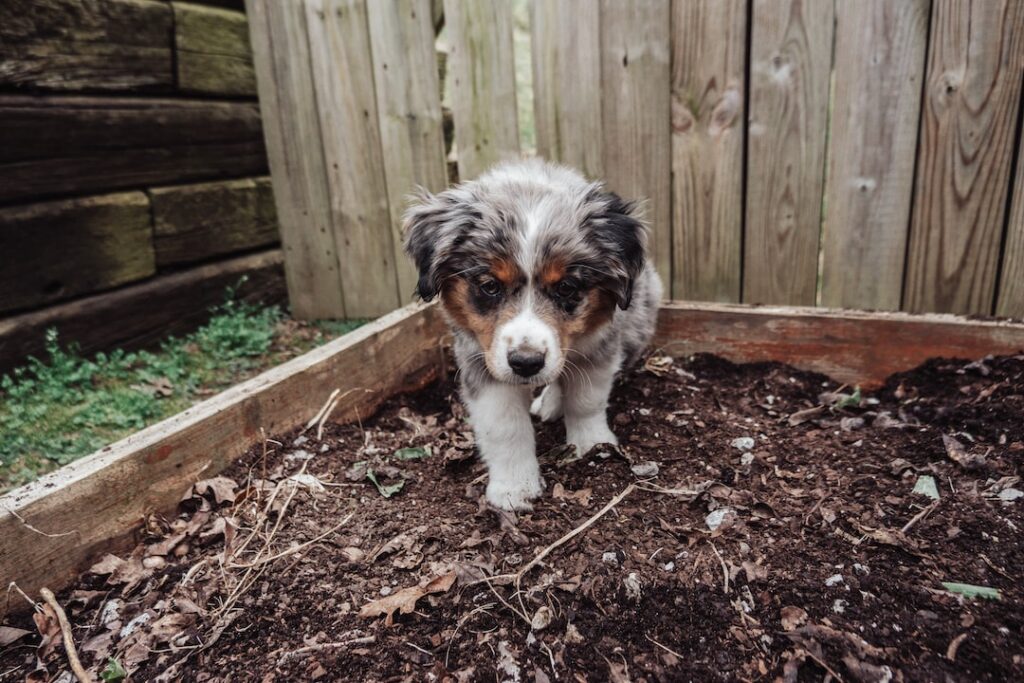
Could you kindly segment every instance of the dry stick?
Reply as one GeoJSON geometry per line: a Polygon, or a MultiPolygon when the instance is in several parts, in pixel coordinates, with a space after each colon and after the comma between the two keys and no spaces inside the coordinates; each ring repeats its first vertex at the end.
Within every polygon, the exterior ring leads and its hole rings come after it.
{"type": "Polygon", "coordinates": [[[317,426],[317,440],[321,442],[323,435],[323,431],[326,420],[328,419],[340,400],[340,397],[333,400],[329,405],[327,409],[321,417],[317,426]]]}
{"type": "Polygon", "coordinates": [[[516,574],[515,579],[517,590],[523,576],[542,561],[551,552],[572,539],[590,527],[637,488],[635,484],[629,484],[624,490],[609,501],[605,506],[586,521],[547,547],[539,553],[516,574]]]}
{"type": "Polygon", "coordinates": [[[685,660],[684,656],[650,637],[649,635],[645,634],[645,638],[660,648],[673,655],[681,660],[685,660]]]}
{"type": "Polygon", "coordinates": [[[729,572],[726,563],[713,543],[709,541],[709,544],[720,563],[723,571],[724,584],[723,589],[725,594],[729,594],[729,572]]]}
{"type": "Polygon", "coordinates": [[[271,556],[256,560],[250,563],[237,564],[233,564],[229,567],[233,569],[240,568],[250,568],[262,564],[272,562],[287,556],[301,551],[307,547],[321,541],[328,536],[335,532],[351,519],[354,514],[354,510],[336,525],[327,531],[312,539],[299,545],[271,556]]]}
{"type": "Polygon", "coordinates": [[[71,627],[65,612],[58,602],[50,589],[44,587],[40,589],[40,594],[43,599],[54,611],[58,620],[62,634],[67,658],[74,674],[81,683],[93,683],[93,679],[81,664],[76,650],[71,627]]]}
{"type": "Polygon", "coordinates": [[[938,500],[923,509],[901,528],[901,532],[904,534],[908,533],[916,524],[926,517],[939,505],[940,501],[938,500]]]}
{"type": "Polygon", "coordinates": [[[324,405],[320,409],[314,416],[305,426],[301,433],[303,433],[316,425],[327,410],[332,401],[337,397],[340,392],[340,388],[337,388],[332,391],[324,405]]]}
{"type": "Polygon", "coordinates": [[[47,538],[58,538],[71,535],[78,534],[78,530],[72,530],[68,532],[53,534],[44,532],[28,523],[23,517],[10,506],[5,506],[8,512],[21,522],[23,526],[24,526],[31,531],[47,538]]]}
{"type": "Polygon", "coordinates": [[[285,653],[279,660],[277,666],[280,667],[290,659],[300,657],[313,652],[320,652],[325,650],[359,644],[372,644],[376,642],[376,636],[365,636],[342,641],[305,646],[293,651],[285,653]]]}

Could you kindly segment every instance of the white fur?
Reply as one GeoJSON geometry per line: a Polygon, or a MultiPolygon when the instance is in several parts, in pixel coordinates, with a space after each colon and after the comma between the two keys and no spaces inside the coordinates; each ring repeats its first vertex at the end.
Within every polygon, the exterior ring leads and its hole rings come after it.
{"type": "Polygon", "coordinates": [[[535,437],[529,413],[530,388],[522,385],[490,383],[481,388],[477,396],[467,399],[470,417],[481,455],[488,468],[489,478],[486,495],[489,504],[508,510],[528,510],[532,508],[530,501],[540,495],[544,488],[535,451],[535,437]]]}
{"type": "Polygon", "coordinates": [[[586,372],[570,373],[562,377],[562,408],[564,413],[567,443],[576,447],[578,454],[582,455],[598,444],[605,443],[617,445],[619,441],[608,426],[606,413],[610,393],[615,375],[621,364],[621,356],[617,354],[614,358],[603,366],[588,368],[586,372]]]}
{"type": "Polygon", "coordinates": [[[536,416],[544,422],[555,422],[563,416],[562,399],[562,390],[559,383],[554,383],[546,386],[541,393],[532,403],[530,410],[531,414],[536,416]]]}
{"type": "Polygon", "coordinates": [[[497,378],[506,382],[540,385],[552,382],[558,375],[562,368],[561,352],[556,332],[536,315],[528,300],[520,313],[499,328],[495,335],[492,358],[497,366],[497,378]],[[508,363],[508,354],[516,350],[539,352],[545,355],[545,365],[535,376],[525,379],[515,375],[508,363]]]}

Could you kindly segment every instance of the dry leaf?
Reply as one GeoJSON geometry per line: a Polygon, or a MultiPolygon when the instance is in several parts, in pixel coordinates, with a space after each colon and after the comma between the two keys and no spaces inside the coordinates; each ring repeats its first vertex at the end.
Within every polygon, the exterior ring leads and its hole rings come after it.
{"type": "Polygon", "coordinates": [[[126,561],[111,554],[105,554],[101,560],[88,569],[86,573],[101,576],[111,575],[121,567],[126,561]]]}
{"type": "Polygon", "coordinates": [[[223,475],[209,479],[200,481],[193,485],[193,495],[202,497],[209,493],[216,504],[231,503],[235,501],[236,496],[235,491],[237,482],[223,475]]]}
{"type": "Polygon", "coordinates": [[[952,436],[942,435],[943,444],[944,444],[947,456],[957,464],[965,469],[971,470],[980,468],[984,466],[985,460],[984,456],[976,454],[969,454],[961,443],[952,436]]]}
{"type": "Polygon", "coordinates": [[[4,626],[0,626],[0,647],[5,647],[26,636],[31,634],[31,631],[14,627],[4,626]]]}
{"type": "Polygon", "coordinates": [[[808,615],[806,611],[801,608],[793,606],[786,606],[781,609],[781,622],[782,626],[785,631],[793,631],[798,627],[802,625],[806,622],[808,615]]]}
{"type": "Polygon", "coordinates": [[[390,595],[363,605],[358,616],[365,618],[370,618],[382,615],[386,615],[385,626],[392,626],[394,612],[398,611],[402,614],[409,614],[415,609],[416,603],[420,598],[430,594],[447,592],[456,581],[456,572],[452,572],[436,577],[425,585],[406,588],[390,595]]]}

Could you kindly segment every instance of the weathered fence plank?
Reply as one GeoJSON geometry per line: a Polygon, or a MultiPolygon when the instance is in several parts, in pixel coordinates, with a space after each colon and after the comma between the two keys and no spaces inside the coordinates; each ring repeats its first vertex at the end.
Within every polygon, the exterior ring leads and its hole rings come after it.
{"type": "Polygon", "coordinates": [[[328,191],[328,177],[316,107],[304,8],[300,3],[271,0],[247,0],[247,11],[266,139],[281,237],[286,261],[286,276],[292,313],[301,318],[345,318],[345,309],[339,272],[339,262],[328,191]]]}
{"type": "Polygon", "coordinates": [[[157,267],[162,267],[194,262],[275,243],[278,239],[277,223],[270,178],[265,177],[157,188],[148,190],[152,207],[154,244],[157,267]]]}
{"type": "Polygon", "coordinates": [[[167,3],[147,0],[4,0],[0,5],[0,86],[19,86],[60,91],[100,90],[107,91],[140,90],[169,90],[175,85],[171,38],[173,21],[171,10],[167,3]]]}
{"type": "Polygon", "coordinates": [[[0,373],[25,362],[29,356],[44,357],[47,329],[56,328],[62,343],[74,343],[84,357],[113,348],[133,349],[157,345],[169,336],[190,333],[209,319],[211,308],[224,302],[227,287],[231,287],[237,300],[263,304],[281,304],[286,302],[282,254],[276,249],[195,267],[124,286],[117,289],[0,320],[0,373]],[[98,324],[97,321],[116,321],[116,324],[98,324]]]}
{"type": "Polygon", "coordinates": [[[674,0],[672,7],[673,60],[672,73],[672,289],[674,298],[738,303],[741,291],[742,211],[747,25],[747,3],[743,0],[674,0]]]}
{"type": "Polygon", "coordinates": [[[346,312],[349,317],[369,317],[381,315],[398,307],[396,256],[390,225],[391,220],[382,154],[367,17],[366,0],[306,0],[307,22],[317,108],[326,163],[331,210],[341,262],[340,272],[346,312]]]}
{"type": "Polygon", "coordinates": [[[267,168],[258,107],[255,103],[130,97],[42,96],[0,95],[0,201],[9,202],[72,194],[82,194],[155,185],[264,174],[267,168]]]}
{"type": "Polygon", "coordinates": [[[931,0],[837,2],[834,90],[835,96],[831,125],[822,268],[822,305],[836,307],[899,310],[913,187],[914,166],[931,0]]]}
{"type": "Polygon", "coordinates": [[[247,21],[244,13],[190,3],[174,1],[172,5],[174,12],[174,35],[176,54],[177,86],[185,91],[234,96],[256,96],[256,84],[247,21]]]}
{"type": "Polygon", "coordinates": [[[451,46],[448,61],[449,76],[452,84],[452,100],[459,173],[461,180],[473,179],[498,161],[515,158],[520,154],[512,32],[513,28],[512,5],[504,0],[445,0],[445,21],[451,46]]]}
{"type": "Polygon", "coordinates": [[[603,164],[601,101],[600,0],[533,0],[531,4],[532,62],[537,152],[542,157],[578,168],[589,178],[600,179],[604,175],[603,164]]]}
{"type": "Polygon", "coordinates": [[[1023,161],[1020,152],[1024,150],[1024,137],[1019,141],[1018,163],[1014,180],[1012,203],[1007,229],[1007,233],[1001,258],[1001,275],[994,314],[1024,319],[1024,174],[1022,170],[1023,161]]]}
{"type": "Polygon", "coordinates": [[[152,275],[155,270],[148,197],[140,191],[0,208],[0,253],[4,262],[0,272],[0,312],[30,308],[113,287],[152,275]]]}
{"type": "Polygon", "coordinates": [[[994,300],[999,253],[1011,167],[1024,64],[1024,4],[1014,0],[988,0],[980,3],[963,0],[936,0],[933,11],[924,107],[903,306],[907,310],[989,314],[994,300]]]}
{"type": "Polygon", "coordinates": [[[604,172],[610,188],[627,198],[647,200],[647,217],[652,226],[650,245],[654,262],[668,291],[672,278],[671,255],[671,111],[670,103],[671,73],[670,37],[671,11],[669,0],[642,0],[626,3],[615,0],[602,0],[601,9],[602,101],[604,172]]]}
{"type": "Polygon", "coordinates": [[[367,4],[373,59],[373,71],[394,253],[397,270],[399,301],[406,302],[413,296],[417,279],[414,267],[402,252],[402,215],[416,186],[434,192],[442,191],[447,184],[440,92],[430,0],[391,0],[387,2],[372,1],[367,4]]]}
{"type": "Polygon", "coordinates": [[[815,303],[832,48],[833,26],[833,2],[813,0],[754,0],[752,16],[746,215],[743,298],[745,302],[808,305],[815,303]]]}

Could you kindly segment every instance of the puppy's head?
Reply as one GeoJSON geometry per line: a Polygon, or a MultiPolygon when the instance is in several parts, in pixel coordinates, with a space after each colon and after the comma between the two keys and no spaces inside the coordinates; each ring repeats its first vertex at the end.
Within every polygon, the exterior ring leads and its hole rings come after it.
{"type": "Polygon", "coordinates": [[[439,296],[452,321],[478,340],[486,365],[494,378],[508,383],[546,384],[557,378],[567,364],[572,364],[575,343],[609,323],[616,306],[625,309],[630,305],[633,282],[645,265],[646,229],[635,205],[566,169],[535,161],[500,166],[479,179],[435,195],[423,194],[405,217],[405,247],[419,270],[417,292],[425,301],[439,296]]]}

